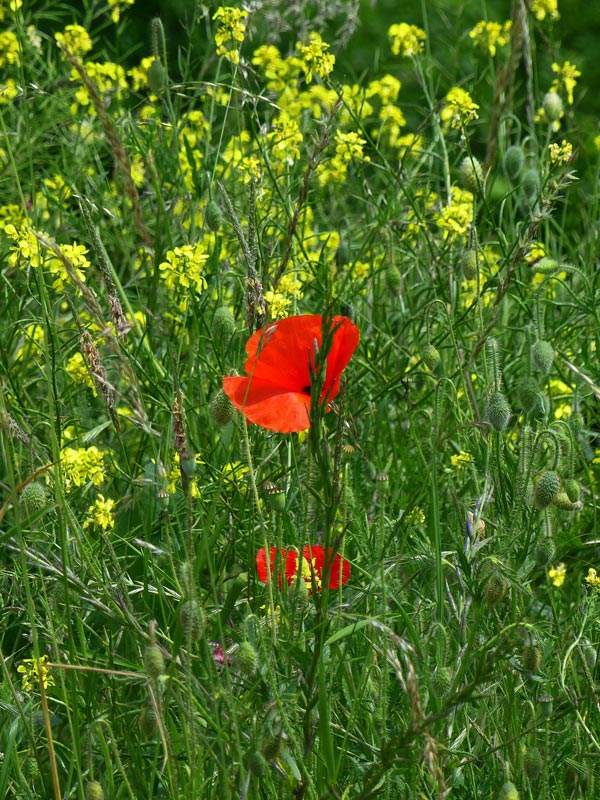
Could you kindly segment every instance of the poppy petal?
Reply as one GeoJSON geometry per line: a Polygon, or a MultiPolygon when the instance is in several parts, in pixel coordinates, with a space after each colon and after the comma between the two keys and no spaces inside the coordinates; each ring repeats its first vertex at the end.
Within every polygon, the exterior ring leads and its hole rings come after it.
{"type": "Polygon", "coordinates": [[[334,329],[334,333],[330,350],[327,357],[327,366],[326,377],[322,399],[331,400],[338,394],[341,374],[349,362],[359,342],[360,335],[358,327],[345,317],[335,317],[332,322],[334,329]]]}
{"type": "Polygon", "coordinates": [[[310,427],[309,419],[310,399],[309,395],[287,390],[277,385],[244,377],[231,377],[223,379],[223,389],[235,407],[243,413],[249,421],[269,430],[284,433],[303,431],[310,427]]]}
{"type": "MultiPolygon", "coordinates": [[[[322,579],[324,572],[329,565],[332,553],[332,548],[328,549],[326,559],[324,547],[317,545],[307,545],[303,551],[303,558],[312,564],[319,579],[322,579]]],[[[338,554],[336,554],[331,562],[331,567],[329,575],[329,589],[336,589],[346,584],[350,577],[351,571],[350,563],[338,554]]]]}
{"type": "MultiPolygon", "coordinates": [[[[270,575],[271,579],[277,570],[278,585],[281,590],[283,581],[280,569],[281,565],[276,563],[277,557],[277,548],[273,546],[269,548],[270,552],[270,558],[269,573],[267,570],[266,551],[264,547],[260,548],[256,555],[257,575],[260,581],[266,584],[270,575]]],[[[290,550],[282,549],[280,552],[284,567],[286,581],[289,586],[292,583],[297,573],[297,567],[298,555],[295,550],[290,550]]]]}

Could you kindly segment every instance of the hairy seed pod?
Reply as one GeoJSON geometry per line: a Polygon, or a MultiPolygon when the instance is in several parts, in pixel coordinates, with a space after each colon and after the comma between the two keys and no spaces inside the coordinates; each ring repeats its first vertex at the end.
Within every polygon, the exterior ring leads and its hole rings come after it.
{"type": "Polygon", "coordinates": [[[533,642],[525,645],[521,654],[521,661],[525,670],[530,673],[537,673],[541,665],[542,659],[542,652],[539,646],[533,642]]]}
{"type": "Polygon", "coordinates": [[[22,511],[26,516],[30,516],[35,513],[40,511],[46,506],[47,500],[47,494],[45,486],[40,481],[32,481],[23,488],[19,496],[19,504],[22,511]]]}
{"type": "Polygon", "coordinates": [[[225,393],[223,389],[219,389],[213,397],[209,406],[209,413],[212,420],[220,427],[224,427],[230,423],[236,414],[236,408],[225,393]]]}
{"type": "Polygon", "coordinates": [[[461,162],[459,169],[459,176],[462,187],[475,195],[483,187],[483,172],[481,163],[476,158],[472,158],[467,156],[461,162]]]}
{"type": "Polygon", "coordinates": [[[216,232],[222,227],[224,220],[224,215],[220,207],[214,200],[210,200],[206,206],[205,215],[205,220],[206,224],[211,231],[216,232]]]}
{"type": "Polygon", "coordinates": [[[143,656],[143,661],[146,674],[152,679],[155,680],[165,673],[165,663],[163,655],[160,648],[157,644],[150,644],[145,648],[143,656]]]}
{"type": "Polygon", "coordinates": [[[498,796],[498,800],[520,800],[520,796],[518,791],[514,783],[507,781],[502,786],[498,796]]]}
{"type": "Polygon", "coordinates": [[[246,640],[241,642],[235,654],[235,663],[240,673],[248,677],[253,677],[256,673],[258,665],[258,656],[254,647],[249,641],[246,640]]]}
{"type": "Polygon", "coordinates": [[[510,181],[514,182],[518,179],[525,162],[525,158],[523,150],[519,145],[512,145],[506,151],[503,160],[503,167],[506,174],[510,181]]]}
{"type": "Polygon", "coordinates": [[[250,772],[257,777],[262,777],[265,775],[267,768],[267,761],[261,752],[257,751],[252,751],[248,757],[248,767],[250,772]]]}
{"type": "Polygon", "coordinates": [[[560,489],[560,479],[557,473],[553,470],[546,470],[539,475],[534,485],[534,502],[536,506],[541,509],[546,508],[554,501],[560,489]]]}
{"type": "Polygon", "coordinates": [[[85,800],[104,800],[104,792],[102,787],[100,783],[96,780],[92,780],[87,783],[85,787],[85,800]]]}
{"type": "Polygon", "coordinates": [[[526,749],[523,759],[523,766],[525,773],[529,779],[533,781],[541,775],[543,768],[543,759],[539,748],[533,746],[526,749]]]}
{"type": "Polygon", "coordinates": [[[550,373],[554,359],[554,350],[551,344],[544,340],[537,340],[532,347],[532,358],[535,369],[543,375],[546,376],[550,373]]]}
{"type": "Polygon", "coordinates": [[[193,642],[197,642],[202,638],[204,625],[204,614],[198,602],[194,599],[187,599],[179,606],[179,620],[186,640],[193,642]]]}
{"type": "Polygon", "coordinates": [[[507,428],[511,417],[511,410],[507,400],[502,392],[497,391],[491,393],[488,397],[486,411],[486,417],[494,429],[501,432],[507,428]]]}
{"type": "Polygon", "coordinates": [[[422,359],[425,365],[433,372],[437,371],[441,362],[441,357],[437,348],[431,344],[428,344],[424,346],[422,353],[422,359]]]}

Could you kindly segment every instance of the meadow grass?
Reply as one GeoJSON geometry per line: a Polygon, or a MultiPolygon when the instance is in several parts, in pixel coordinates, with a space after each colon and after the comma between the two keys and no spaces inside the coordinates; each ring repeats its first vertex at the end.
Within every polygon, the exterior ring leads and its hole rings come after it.
{"type": "MultiPolygon", "coordinates": [[[[132,0],[56,5],[0,1],[0,249],[0,544],[0,797],[103,800],[231,798],[587,798],[594,797],[599,744],[597,670],[600,576],[595,488],[598,477],[598,139],[578,124],[577,103],[586,86],[575,55],[561,52],[557,2],[515,0],[510,16],[495,17],[492,4],[449,17],[424,2],[419,20],[390,19],[388,38],[373,44],[373,77],[349,77],[356,4],[340,1],[315,18],[307,4],[189,9],[183,46],[173,51],[160,18],[148,20],[146,51],[130,50],[132,0]],[[231,404],[222,379],[243,374],[249,337],[279,319],[323,315],[322,339],[310,341],[310,417],[304,431],[284,433],[252,423],[231,404]],[[353,320],[361,335],[329,406],[322,400],[341,316],[353,320]],[[430,27],[454,43],[457,57],[448,61],[430,27]]],[[[282,385],[295,366],[280,359],[282,385]]]]}

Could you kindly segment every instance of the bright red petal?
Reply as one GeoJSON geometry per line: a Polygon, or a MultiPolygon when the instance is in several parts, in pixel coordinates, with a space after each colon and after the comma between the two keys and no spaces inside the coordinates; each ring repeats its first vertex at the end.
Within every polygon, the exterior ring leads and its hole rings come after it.
{"type": "MultiPolygon", "coordinates": [[[[332,548],[328,549],[327,561],[325,557],[325,551],[323,547],[319,545],[306,545],[303,551],[303,559],[313,566],[318,577],[322,579],[324,572],[330,561],[332,553],[332,548]]],[[[329,589],[336,589],[346,584],[349,579],[351,572],[350,563],[338,554],[336,554],[331,563],[331,569],[329,577],[329,589]]]]}
{"type": "Polygon", "coordinates": [[[291,391],[264,381],[242,377],[231,377],[223,379],[223,389],[235,407],[243,413],[249,421],[269,430],[284,433],[297,432],[310,428],[309,418],[310,400],[309,395],[291,391]]]}
{"type": "MultiPolygon", "coordinates": [[[[269,573],[267,572],[266,551],[264,547],[259,550],[256,557],[257,573],[259,580],[264,583],[268,582],[270,576],[272,580],[277,568],[278,585],[281,590],[282,585],[281,562],[277,563],[277,548],[273,546],[269,548],[270,552],[270,566],[269,573]]],[[[297,573],[297,567],[298,555],[295,550],[288,550],[282,549],[280,553],[283,564],[286,580],[289,586],[293,582],[297,573]]]]}
{"type": "Polygon", "coordinates": [[[327,359],[327,368],[323,394],[323,398],[331,400],[338,394],[341,375],[358,345],[360,336],[359,329],[347,317],[333,317],[332,324],[335,332],[327,359]]]}

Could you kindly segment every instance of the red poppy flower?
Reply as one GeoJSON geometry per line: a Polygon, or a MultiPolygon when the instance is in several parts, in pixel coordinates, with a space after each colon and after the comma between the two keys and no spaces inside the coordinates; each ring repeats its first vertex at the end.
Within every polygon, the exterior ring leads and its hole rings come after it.
{"type": "MultiPolygon", "coordinates": [[[[268,575],[273,576],[277,568],[279,589],[282,585],[282,575],[284,574],[289,586],[297,577],[299,570],[298,566],[299,556],[298,551],[282,549],[280,553],[280,560],[277,559],[277,547],[270,547],[270,569],[267,573],[266,551],[264,547],[258,551],[256,558],[258,579],[263,583],[267,583],[268,575]]],[[[308,545],[303,548],[300,574],[311,589],[313,581],[320,590],[324,571],[329,564],[333,549],[328,550],[327,561],[325,549],[319,545],[308,545]]],[[[329,574],[329,589],[336,589],[346,584],[350,576],[351,571],[349,562],[336,553],[331,562],[331,568],[329,574]]]]}
{"type": "MultiPolygon", "coordinates": [[[[302,431],[310,427],[309,417],[311,386],[311,365],[314,366],[315,346],[321,347],[323,319],[322,315],[300,315],[282,319],[259,330],[251,336],[246,345],[248,357],[244,367],[247,376],[223,378],[223,389],[235,407],[243,413],[249,421],[267,429],[282,433],[302,431]]],[[[327,358],[326,373],[321,402],[332,400],[339,392],[341,374],[348,363],[359,342],[359,330],[347,317],[337,316],[332,319],[333,338],[327,358]]]]}

